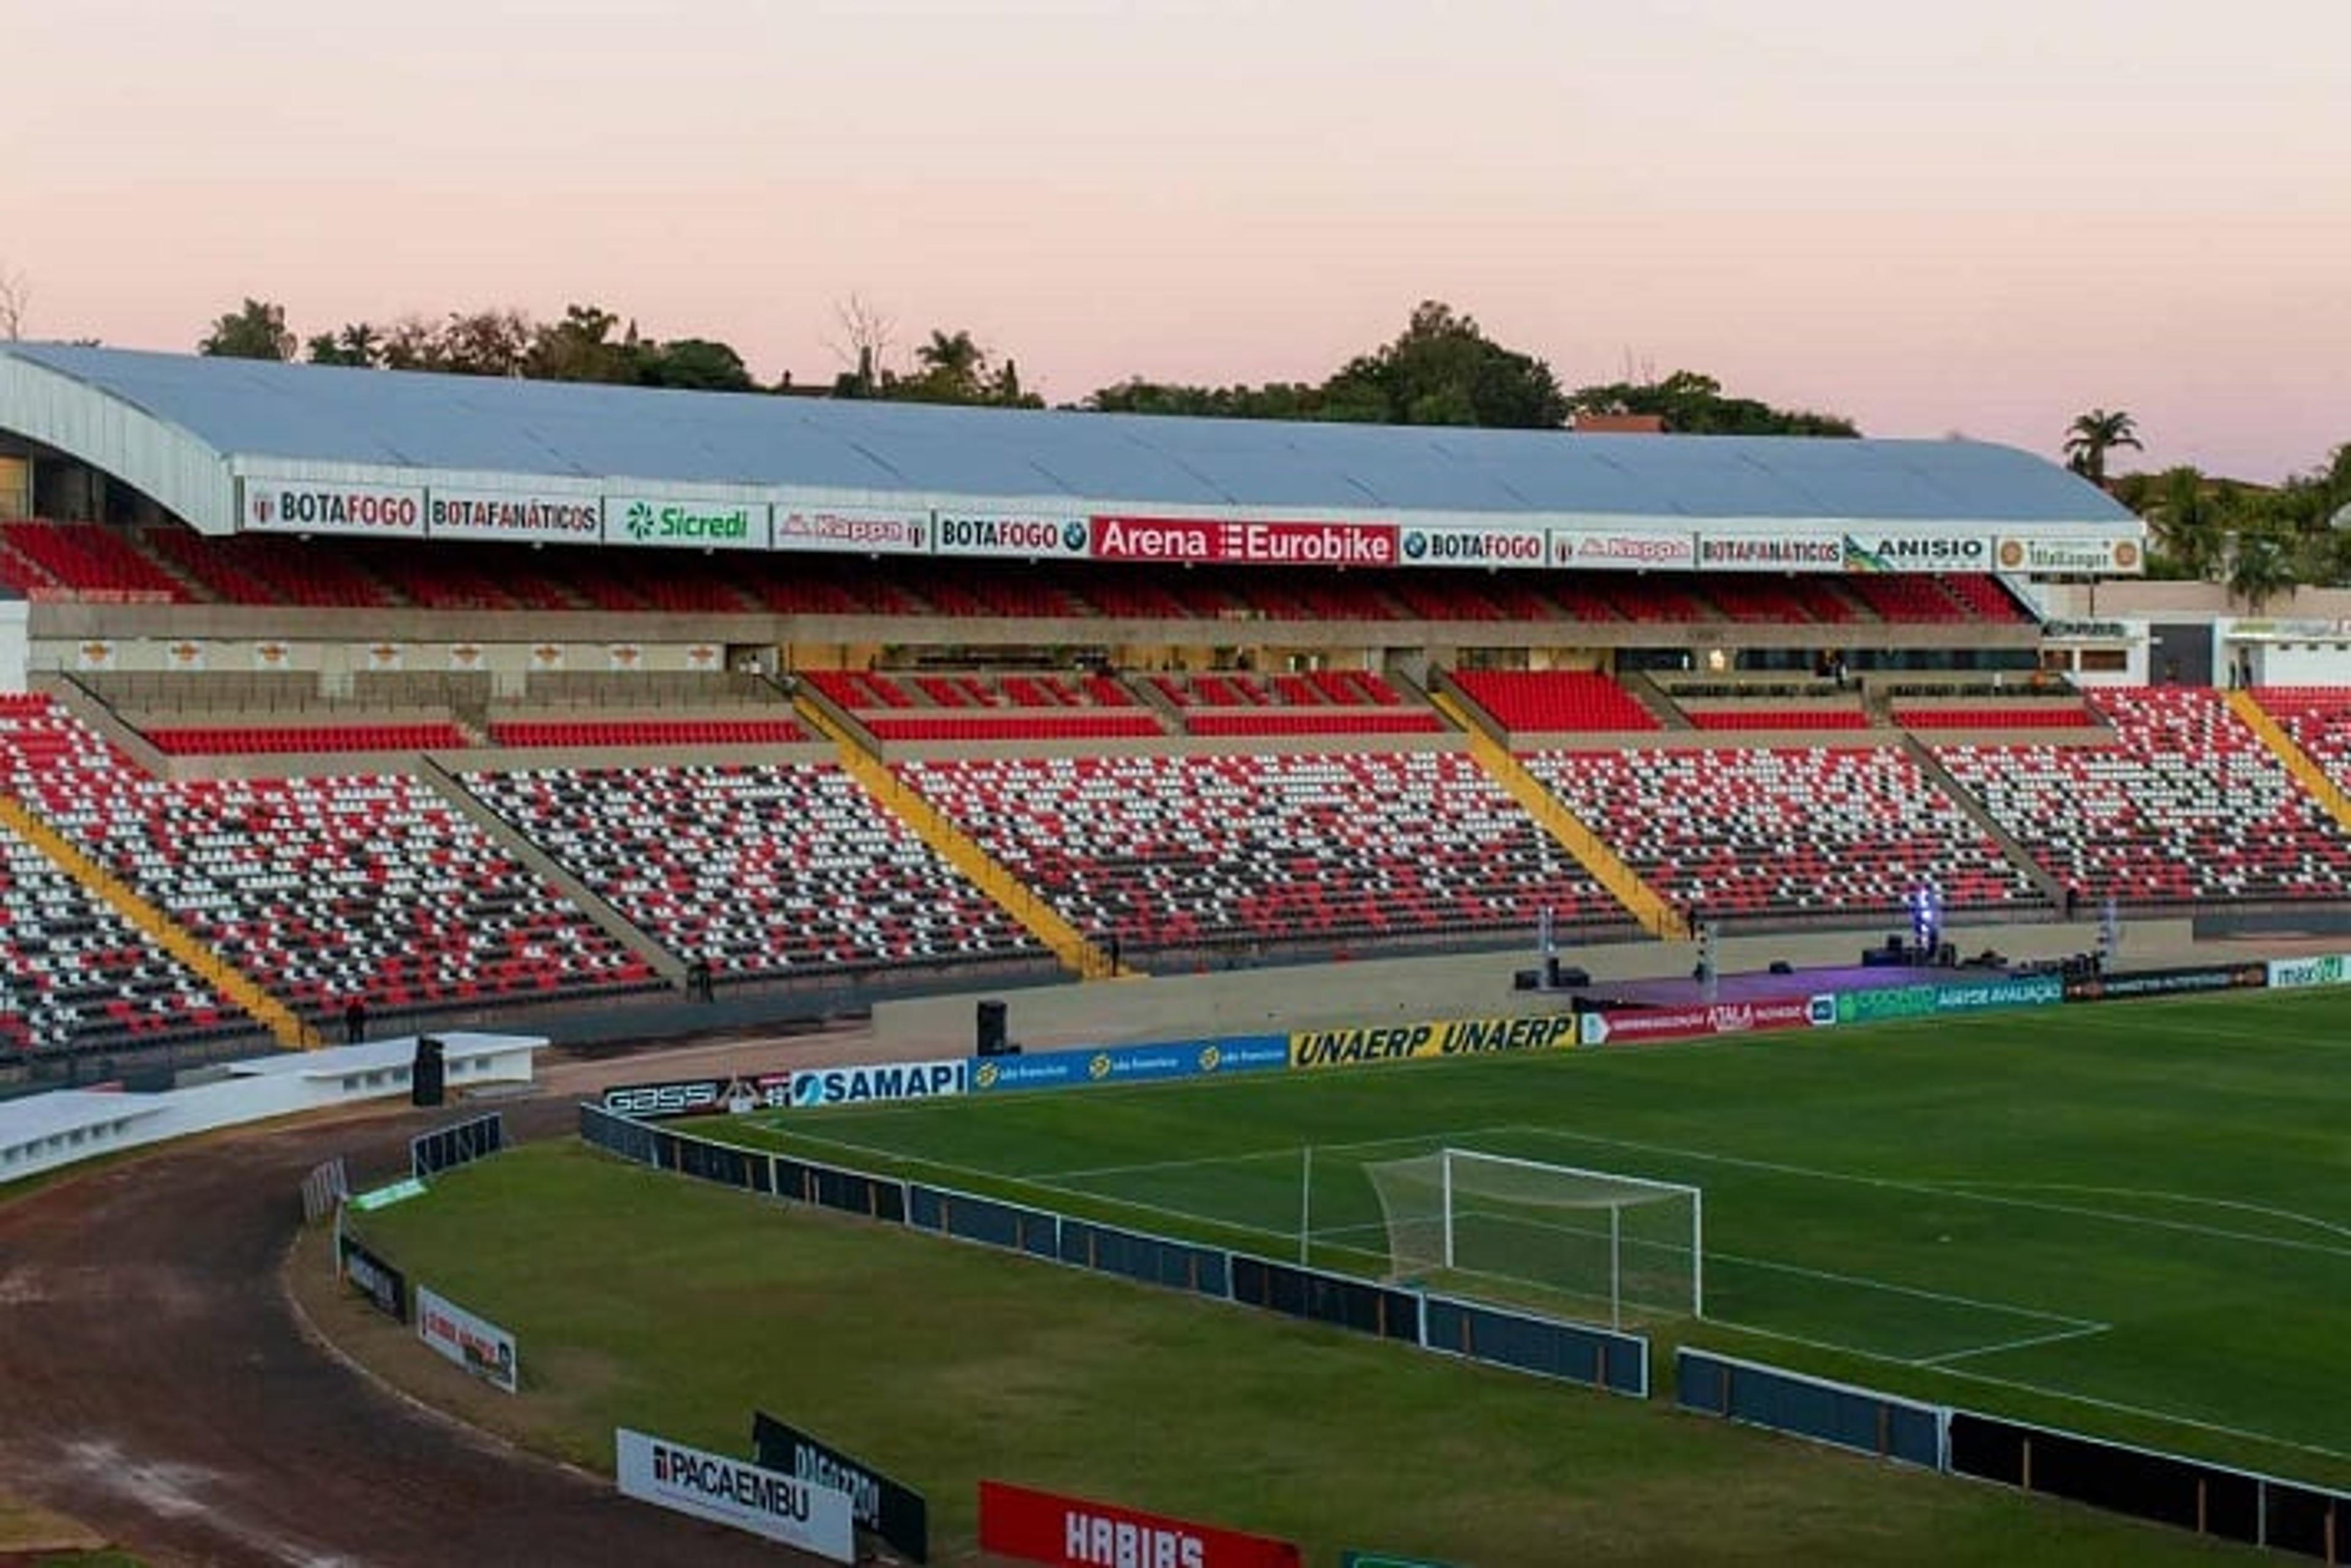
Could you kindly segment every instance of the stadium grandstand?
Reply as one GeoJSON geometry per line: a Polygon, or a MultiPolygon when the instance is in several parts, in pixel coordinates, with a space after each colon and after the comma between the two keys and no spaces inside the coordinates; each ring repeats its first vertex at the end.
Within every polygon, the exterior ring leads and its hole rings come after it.
{"type": "Polygon", "coordinates": [[[1925,886],[1959,920],[2056,919],[2092,905],[2267,909],[2336,901],[2351,859],[2338,693],[2080,685],[2049,667],[2045,580],[2129,577],[2142,568],[2142,526],[2096,488],[2030,455],[1978,443],[1714,438],[1221,422],[644,391],[0,344],[0,1072],[55,1080],[88,1061],[318,1040],[356,999],[381,1019],[565,1019],[662,1008],[821,1011],[890,994],[1388,952],[1687,936],[1693,920],[1879,929],[1925,886]]]}

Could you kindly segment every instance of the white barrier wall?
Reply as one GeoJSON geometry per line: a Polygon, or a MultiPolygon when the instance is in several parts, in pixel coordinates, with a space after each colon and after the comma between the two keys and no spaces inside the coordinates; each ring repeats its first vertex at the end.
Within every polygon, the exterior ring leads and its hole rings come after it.
{"type": "MultiPolygon", "coordinates": [[[[416,1039],[411,1036],[363,1045],[252,1060],[228,1065],[228,1079],[151,1095],[67,1089],[0,1104],[0,1184],[84,1161],[187,1135],[333,1106],[408,1094],[416,1039]]],[[[530,1082],[533,1078],[533,1053],[548,1046],[546,1038],[455,1032],[442,1035],[447,1089],[454,1093],[474,1085],[530,1082]]]]}
{"type": "Polygon", "coordinates": [[[0,693],[22,693],[27,689],[29,650],[28,624],[29,604],[21,599],[0,599],[0,693]]]}

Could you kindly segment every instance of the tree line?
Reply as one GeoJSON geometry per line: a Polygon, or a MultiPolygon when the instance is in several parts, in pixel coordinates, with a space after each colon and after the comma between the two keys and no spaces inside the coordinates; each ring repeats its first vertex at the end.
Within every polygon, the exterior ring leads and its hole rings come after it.
{"type": "Polygon", "coordinates": [[[2148,574],[2162,579],[2219,582],[2254,612],[2299,586],[2336,586],[2351,582],[2351,444],[2339,444],[2323,465],[2268,486],[2207,474],[2190,465],[2108,476],[2108,457],[2119,450],[2144,450],[2135,418],[2128,412],[2095,408],[2074,418],[2064,441],[2069,467],[2106,490],[2147,522],[2149,534],[2148,574]]]}
{"type": "MultiPolygon", "coordinates": [[[[732,346],[703,337],[657,340],[641,335],[634,322],[600,306],[570,304],[559,320],[536,321],[518,310],[491,309],[350,325],[299,339],[280,303],[251,298],[216,319],[196,347],[204,355],[461,374],[746,392],[823,392],[848,399],[1041,408],[1044,401],[1023,384],[1016,361],[980,343],[969,329],[934,329],[900,361],[889,319],[853,298],[836,311],[843,368],[830,385],[758,384],[732,346]]],[[[1395,340],[1350,358],[1321,382],[1207,386],[1132,379],[1097,390],[1067,407],[1089,412],[1370,423],[1560,430],[1578,414],[1646,415],[1674,433],[1857,436],[1851,419],[1728,394],[1715,378],[1690,371],[1566,389],[1541,357],[1496,342],[1472,318],[1439,301],[1419,304],[1395,340]]]]}

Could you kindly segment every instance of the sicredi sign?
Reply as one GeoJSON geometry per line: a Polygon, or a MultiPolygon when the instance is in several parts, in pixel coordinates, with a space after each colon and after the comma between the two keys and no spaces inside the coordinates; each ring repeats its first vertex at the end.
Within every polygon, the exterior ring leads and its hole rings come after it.
{"type": "Polygon", "coordinates": [[[426,529],[431,538],[446,539],[597,542],[601,538],[602,511],[599,497],[486,490],[448,490],[435,487],[429,496],[426,529]]]}
{"type": "Polygon", "coordinates": [[[1697,565],[1697,540],[1692,534],[1648,532],[1629,529],[1556,528],[1550,531],[1550,560],[1553,567],[1582,570],[1688,570],[1697,565]]]}
{"type": "Polygon", "coordinates": [[[774,511],[773,543],[777,550],[850,552],[902,555],[928,553],[931,532],[929,514],[920,511],[846,507],[832,507],[778,506],[774,511]]]}
{"type": "Polygon", "coordinates": [[[1090,533],[1086,518],[1061,515],[941,511],[935,517],[935,552],[942,555],[1028,559],[1083,557],[1088,551],[1090,533]]]}
{"type": "Polygon", "coordinates": [[[985,1552],[1059,1568],[1301,1568],[1302,1554],[1296,1543],[992,1480],[979,1482],[979,1546],[985,1552]]]}
{"type": "Polygon", "coordinates": [[[603,542],[613,545],[700,549],[767,549],[769,545],[769,512],[765,503],[664,496],[606,496],[602,501],[603,542]]]}
{"type": "Polygon", "coordinates": [[[1545,531],[1538,527],[1496,526],[1479,528],[1430,528],[1408,527],[1400,531],[1401,563],[1409,566],[1540,569],[1546,565],[1549,545],[1545,531]]]}
{"type": "Polygon", "coordinates": [[[269,480],[249,477],[245,480],[241,525],[246,531],[382,537],[423,537],[425,530],[425,491],[413,486],[269,480]]]}
{"type": "Polygon", "coordinates": [[[623,1428],[616,1431],[616,1479],[621,1494],[710,1521],[730,1526],[844,1563],[855,1562],[852,1503],[849,1494],[737,1459],[623,1428]]]}

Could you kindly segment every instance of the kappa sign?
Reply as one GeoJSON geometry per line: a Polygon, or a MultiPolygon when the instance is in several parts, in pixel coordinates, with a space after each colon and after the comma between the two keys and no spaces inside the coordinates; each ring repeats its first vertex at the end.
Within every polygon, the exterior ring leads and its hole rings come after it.
{"type": "Polygon", "coordinates": [[[979,1484],[979,1543],[983,1551],[1060,1568],[1301,1568],[1301,1550],[1292,1542],[984,1479],[979,1484]]]}

